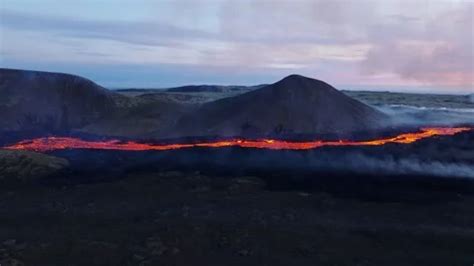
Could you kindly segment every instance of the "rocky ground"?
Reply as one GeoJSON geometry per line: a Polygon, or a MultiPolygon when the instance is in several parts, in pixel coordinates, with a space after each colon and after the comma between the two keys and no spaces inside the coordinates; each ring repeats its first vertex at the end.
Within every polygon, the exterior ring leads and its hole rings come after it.
{"type": "Polygon", "coordinates": [[[71,150],[57,151],[48,155],[21,151],[0,151],[0,265],[32,265],[37,266],[70,265],[316,265],[471,265],[474,261],[474,180],[448,177],[463,174],[472,176],[474,132],[467,132],[456,135],[431,138],[408,145],[394,144],[376,147],[337,147],[298,152],[242,149],[197,149],[161,152],[135,152],[71,150]],[[430,171],[431,175],[416,176],[430,171]]]}
{"type": "Polygon", "coordinates": [[[60,182],[0,188],[0,265],[7,265],[243,265],[471,265],[474,261],[474,230],[473,194],[426,188],[423,184],[414,185],[419,192],[381,201],[366,197],[342,195],[318,189],[275,189],[268,185],[268,177],[207,175],[197,172],[146,172],[134,171],[116,180],[107,182],[75,183],[60,182]]]}
{"type": "Polygon", "coordinates": [[[0,182],[5,183],[22,183],[26,182],[28,183],[56,173],[69,166],[68,160],[64,159],[28,151],[20,151],[0,150],[0,182]]]}

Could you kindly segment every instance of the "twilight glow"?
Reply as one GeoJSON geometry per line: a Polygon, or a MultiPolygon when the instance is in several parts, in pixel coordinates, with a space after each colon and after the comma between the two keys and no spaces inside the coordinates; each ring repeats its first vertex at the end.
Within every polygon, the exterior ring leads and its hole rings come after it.
{"type": "Polygon", "coordinates": [[[474,92],[474,2],[460,0],[414,1],[396,0],[377,1],[373,0],[241,0],[204,0],[197,3],[193,0],[160,1],[146,0],[85,0],[81,1],[55,0],[3,0],[0,9],[0,67],[66,72],[85,76],[107,87],[163,87],[190,84],[227,84],[250,85],[273,82],[283,76],[295,73],[324,80],[341,88],[356,86],[382,90],[389,88],[409,87],[417,91],[465,93],[474,92]]]}

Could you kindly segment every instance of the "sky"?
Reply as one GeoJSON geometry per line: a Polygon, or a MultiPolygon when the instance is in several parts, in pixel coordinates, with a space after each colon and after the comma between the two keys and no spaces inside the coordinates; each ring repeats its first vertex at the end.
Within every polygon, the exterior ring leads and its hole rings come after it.
{"type": "Polygon", "coordinates": [[[250,85],[275,82],[287,75],[295,73],[323,80],[343,89],[396,90],[463,93],[474,93],[474,0],[233,0],[26,0],[0,0],[0,67],[66,72],[84,76],[104,86],[113,88],[136,87],[165,87],[192,84],[250,85]]]}

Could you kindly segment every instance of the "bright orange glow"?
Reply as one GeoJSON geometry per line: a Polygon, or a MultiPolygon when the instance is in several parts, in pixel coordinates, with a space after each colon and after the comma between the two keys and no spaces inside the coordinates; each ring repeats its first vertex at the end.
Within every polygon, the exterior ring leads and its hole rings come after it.
{"type": "Polygon", "coordinates": [[[419,140],[435,136],[448,135],[453,135],[462,132],[472,130],[472,128],[463,127],[449,128],[423,128],[418,132],[401,134],[394,137],[377,139],[364,141],[352,141],[346,140],[330,141],[318,140],[301,142],[271,139],[250,140],[242,139],[219,140],[207,142],[189,143],[163,144],[156,144],[142,143],[130,141],[124,142],[118,140],[98,141],[90,141],[67,137],[48,137],[22,141],[3,148],[13,150],[52,151],[66,149],[85,149],[108,150],[141,151],[155,150],[157,151],[181,149],[197,147],[208,147],[212,148],[231,147],[254,148],[282,150],[302,150],[313,149],[326,146],[372,146],[383,145],[389,143],[409,144],[419,140]]]}

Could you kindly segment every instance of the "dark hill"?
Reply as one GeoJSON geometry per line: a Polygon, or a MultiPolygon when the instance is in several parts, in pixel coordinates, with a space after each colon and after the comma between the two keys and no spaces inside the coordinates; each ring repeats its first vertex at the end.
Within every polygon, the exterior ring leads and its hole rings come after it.
{"type": "Polygon", "coordinates": [[[0,123],[0,131],[42,131],[46,132],[63,131],[68,131],[75,128],[80,128],[102,118],[115,110],[120,99],[124,97],[107,90],[87,79],[77,76],[67,74],[7,69],[0,69],[0,112],[2,116],[0,123]]]}
{"type": "Polygon", "coordinates": [[[362,103],[347,96],[325,82],[297,75],[291,75],[275,83],[241,95],[204,104],[197,111],[182,118],[179,122],[175,131],[169,134],[195,136],[218,135],[224,136],[239,135],[310,134],[345,133],[374,129],[383,126],[388,118],[382,113],[362,103]]]}

